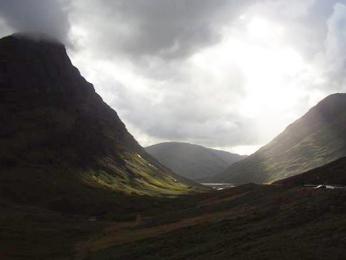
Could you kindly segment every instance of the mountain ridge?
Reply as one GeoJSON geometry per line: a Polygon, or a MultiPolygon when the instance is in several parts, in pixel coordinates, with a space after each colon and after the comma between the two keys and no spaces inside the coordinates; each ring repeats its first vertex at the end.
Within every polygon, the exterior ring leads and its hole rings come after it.
{"type": "Polygon", "coordinates": [[[154,157],[164,165],[183,177],[199,181],[209,178],[221,172],[233,163],[246,157],[246,156],[236,154],[210,148],[195,144],[180,142],[165,142],[150,146],[145,148],[147,152],[154,157]]]}
{"type": "Polygon", "coordinates": [[[248,157],[232,165],[223,173],[214,177],[214,181],[226,181],[238,184],[246,183],[250,182],[261,183],[271,182],[298,174],[303,172],[323,165],[346,155],[346,137],[345,133],[346,121],[346,94],[342,93],[337,93],[328,96],[313,107],[304,115],[291,124],[280,134],[270,142],[248,157]]]}

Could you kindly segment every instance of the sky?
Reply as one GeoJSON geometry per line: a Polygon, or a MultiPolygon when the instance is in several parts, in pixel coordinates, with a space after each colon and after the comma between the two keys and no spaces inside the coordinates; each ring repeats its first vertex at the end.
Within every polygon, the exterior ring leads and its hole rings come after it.
{"type": "Polygon", "coordinates": [[[25,0],[1,0],[0,5],[0,37],[16,32],[42,33],[55,38],[64,43],[72,61],[86,79],[94,84],[95,89],[109,105],[115,109],[130,131],[143,146],[166,141],[177,141],[188,142],[248,155],[268,142],[327,95],[337,92],[345,92],[346,24],[346,0],[148,0],[25,0]]]}

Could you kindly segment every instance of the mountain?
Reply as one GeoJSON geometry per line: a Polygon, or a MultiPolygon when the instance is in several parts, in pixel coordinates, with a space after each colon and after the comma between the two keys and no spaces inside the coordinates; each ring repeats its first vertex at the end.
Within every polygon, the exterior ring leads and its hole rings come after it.
{"type": "Polygon", "coordinates": [[[165,143],[161,143],[147,147],[146,151],[167,167],[171,169],[176,173],[184,177],[195,180],[200,180],[211,177],[222,172],[233,163],[246,157],[224,151],[208,148],[198,145],[186,143],[172,142],[167,142],[165,143]]]}
{"type": "Polygon", "coordinates": [[[106,204],[119,203],[124,196],[132,194],[154,196],[173,196],[201,190],[199,185],[178,176],[159,163],[146,152],[129,133],[115,111],[102,101],[101,97],[96,94],[92,84],[86,81],[72,64],[63,45],[52,40],[38,37],[34,39],[27,36],[18,34],[0,39],[0,167],[0,195],[2,199],[8,199],[21,203],[31,202],[53,208],[62,208],[66,210],[87,209],[89,205],[106,209],[106,204]]]}
{"type": "Polygon", "coordinates": [[[346,94],[339,93],[328,96],[311,109],[302,117],[290,125],[278,136],[272,141],[245,159],[232,165],[224,172],[214,177],[213,181],[224,182],[230,182],[238,184],[253,182],[256,183],[266,183],[289,177],[323,165],[342,157],[346,155],[346,94]]]}
{"type": "MultiPolygon", "coordinates": [[[[84,79],[72,65],[63,46],[58,43],[41,39],[31,40],[21,36],[10,36],[0,40],[0,252],[0,259],[241,259],[345,259],[346,196],[345,189],[323,190],[304,187],[301,181],[288,185],[263,185],[249,184],[217,192],[196,193],[204,188],[175,175],[145,152],[128,132],[114,110],[107,106],[95,92],[93,86],[84,79]],[[189,196],[175,196],[179,194],[189,194],[189,196]],[[149,196],[128,196],[132,194],[149,196]]],[[[345,160],[341,159],[317,170],[312,176],[328,176],[324,183],[342,182],[345,160]]],[[[307,182],[312,183],[310,176],[307,182]]]]}

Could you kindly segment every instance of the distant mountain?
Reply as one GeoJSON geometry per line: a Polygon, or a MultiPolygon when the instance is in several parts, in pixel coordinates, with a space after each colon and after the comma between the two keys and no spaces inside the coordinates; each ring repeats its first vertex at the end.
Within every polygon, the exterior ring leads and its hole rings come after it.
{"type": "Polygon", "coordinates": [[[214,177],[213,181],[226,182],[230,182],[240,184],[252,182],[257,183],[266,183],[293,176],[308,170],[321,166],[346,155],[346,94],[334,94],[327,97],[310,110],[302,117],[286,128],[285,131],[278,136],[272,141],[245,159],[232,165],[224,172],[214,177]]]}
{"type": "Polygon", "coordinates": [[[178,176],[160,164],[145,151],[128,132],[115,111],[102,101],[101,97],[95,93],[93,86],[82,77],[79,72],[72,64],[63,45],[48,39],[32,39],[23,35],[15,35],[0,39],[0,195],[2,199],[8,198],[20,202],[33,202],[51,207],[75,210],[79,207],[83,209],[92,202],[95,207],[107,203],[119,202],[122,195],[131,194],[155,196],[171,196],[188,193],[201,189],[199,185],[178,176]]]}
{"type": "Polygon", "coordinates": [[[172,142],[167,142],[165,143],[161,143],[147,147],[146,151],[167,167],[171,169],[176,173],[184,177],[195,180],[202,180],[213,176],[224,171],[229,166],[233,163],[238,161],[246,157],[241,155],[231,153],[224,151],[208,148],[198,145],[186,143],[172,142]]]}

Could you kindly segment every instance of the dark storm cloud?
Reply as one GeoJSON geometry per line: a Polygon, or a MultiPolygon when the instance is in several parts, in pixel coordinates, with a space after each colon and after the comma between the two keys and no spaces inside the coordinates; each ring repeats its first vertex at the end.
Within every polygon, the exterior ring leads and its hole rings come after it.
{"type": "Polygon", "coordinates": [[[45,34],[65,42],[67,41],[70,25],[68,19],[68,13],[67,11],[69,3],[67,0],[4,0],[0,0],[0,17],[5,20],[6,24],[11,28],[13,32],[24,32],[45,34]]]}
{"type": "Polygon", "coordinates": [[[241,1],[231,0],[180,0],[176,1],[168,0],[127,0],[109,1],[104,0],[100,1],[81,1],[76,5],[76,9],[83,10],[79,15],[95,24],[91,25],[91,28],[95,26],[100,30],[94,30],[98,34],[96,38],[100,44],[106,47],[104,50],[110,53],[119,53],[120,52],[134,56],[161,56],[165,58],[177,58],[186,56],[192,53],[197,49],[215,43],[219,40],[219,29],[223,26],[224,22],[232,20],[250,1],[246,0],[241,1]],[[100,15],[103,19],[95,18],[100,15]]]}

